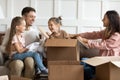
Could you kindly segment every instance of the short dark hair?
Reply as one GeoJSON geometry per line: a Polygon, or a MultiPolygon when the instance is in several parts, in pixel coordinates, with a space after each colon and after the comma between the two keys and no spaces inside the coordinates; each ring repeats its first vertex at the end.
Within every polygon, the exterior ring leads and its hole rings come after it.
{"type": "Polygon", "coordinates": [[[23,9],[21,13],[22,16],[25,15],[31,11],[37,12],[36,11],[34,8],[30,7],[27,7],[23,8],[23,9]]]}

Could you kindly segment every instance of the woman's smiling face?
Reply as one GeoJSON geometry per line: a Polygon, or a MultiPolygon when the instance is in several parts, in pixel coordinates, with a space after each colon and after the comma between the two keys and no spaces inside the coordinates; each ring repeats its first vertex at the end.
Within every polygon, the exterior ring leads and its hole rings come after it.
{"type": "Polygon", "coordinates": [[[104,15],[104,17],[102,21],[103,21],[103,25],[104,27],[108,27],[109,25],[109,20],[107,16],[108,15],[104,15]]]}

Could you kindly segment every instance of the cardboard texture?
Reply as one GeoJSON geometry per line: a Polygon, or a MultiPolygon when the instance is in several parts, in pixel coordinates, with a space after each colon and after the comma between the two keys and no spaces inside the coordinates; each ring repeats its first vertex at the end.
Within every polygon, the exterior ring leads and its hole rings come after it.
{"type": "Polygon", "coordinates": [[[94,57],[87,60],[83,61],[84,62],[91,65],[96,67],[96,79],[99,80],[120,80],[120,74],[119,76],[120,72],[120,57],[111,56],[109,57],[94,57]]]}
{"type": "Polygon", "coordinates": [[[49,61],[48,64],[49,71],[47,72],[49,72],[48,79],[51,80],[84,80],[83,75],[84,75],[83,66],[78,63],[80,62],[75,61],[77,62],[73,61],[49,61]]]}
{"type": "Polygon", "coordinates": [[[14,76],[16,75],[11,75],[9,79],[10,80],[33,80],[31,79],[22,77],[14,76]]]}
{"type": "Polygon", "coordinates": [[[64,60],[72,60],[79,61],[79,50],[78,41],[75,39],[47,39],[45,43],[45,47],[47,47],[47,57],[48,61],[56,61],[59,60],[57,61],[61,60],[59,61],[64,60]]]}
{"type": "Polygon", "coordinates": [[[51,65],[66,65],[64,64],[71,65],[80,65],[80,61],[48,61],[48,68],[50,64],[51,65]]]}

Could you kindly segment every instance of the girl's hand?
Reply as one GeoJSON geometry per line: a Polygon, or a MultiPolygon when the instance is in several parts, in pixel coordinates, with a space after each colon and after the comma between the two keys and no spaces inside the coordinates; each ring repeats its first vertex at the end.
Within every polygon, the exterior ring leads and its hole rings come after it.
{"type": "Polygon", "coordinates": [[[28,51],[30,49],[26,48],[25,47],[25,51],[28,51]]]}
{"type": "Polygon", "coordinates": [[[19,53],[27,52],[29,49],[27,48],[22,48],[20,52],[19,53]]]}
{"type": "Polygon", "coordinates": [[[49,37],[51,34],[50,32],[46,32],[46,33],[49,37]]]}

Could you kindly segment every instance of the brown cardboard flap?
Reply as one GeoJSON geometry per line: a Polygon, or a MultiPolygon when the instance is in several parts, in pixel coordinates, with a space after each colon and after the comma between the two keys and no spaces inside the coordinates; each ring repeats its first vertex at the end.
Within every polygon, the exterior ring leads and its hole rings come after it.
{"type": "Polygon", "coordinates": [[[120,67],[120,61],[111,61],[111,63],[118,67],[119,69],[120,67]]]}
{"type": "Polygon", "coordinates": [[[117,62],[120,61],[120,57],[110,56],[107,57],[96,57],[90,58],[86,60],[84,60],[82,61],[93,66],[98,66],[109,62],[113,62],[115,64],[113,65],[120,66],[120,63],[117,62]],[[117,61],[116,63],[114,62],[117,61]]]}
{"type": "Polygon", "coordinates": [[[84,80],[84,75],[83,66],[79,65],[50,65],[49,68],[49,77],[48,75],[49,80],[84,80]]]}
{"type": "Polygon", "coordinates": [[[72,61],[68,60],[70,61],[65,60],[67,61],[48,61],[48,66],[51,65],[80,65],[80,61],[76,61],[70,60],[72,61]]]}
{"type": "Polygon", "coordinates": [[[75,39],[47,39],[45,43],[45,47],[73,47],[77,45],[77,40],[75,39]]]}

